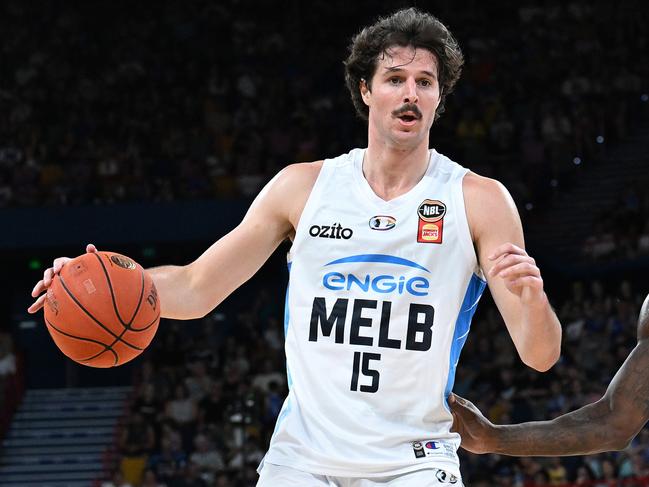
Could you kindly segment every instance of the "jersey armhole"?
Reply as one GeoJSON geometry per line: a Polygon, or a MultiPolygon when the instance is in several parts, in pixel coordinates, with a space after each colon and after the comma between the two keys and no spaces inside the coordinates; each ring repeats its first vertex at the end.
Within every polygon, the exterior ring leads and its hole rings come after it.
{"type": "Polygon", "coordinates": [[[299,219],[295,233],[294,239],[287,253],[287,262],[291,263],[294,254],[303,240],[305,229],[304,231],[305,222],[310,220],[315,211],[313,201],[317,201],[317,197],[321,193],[324,181],[330,171],[331,165],[331,159],[324,159],[317,177],[311,190],[299,219]]]}
{"type": "Polygon", "coordinates": [[[455,204],[462,210],[457,212],[458,226],[458,238],[465,254],[473,266],[473,273],[481,280],[486,282],[486,279],[479,264],[479,260],[475,250],[468,221],[468,218],[464,195],[464,187],[463,182],[470,170],[462,167],[461,172],[456,181],[459,186],[459,190],[453,192],[455,199],[455,204]]]}

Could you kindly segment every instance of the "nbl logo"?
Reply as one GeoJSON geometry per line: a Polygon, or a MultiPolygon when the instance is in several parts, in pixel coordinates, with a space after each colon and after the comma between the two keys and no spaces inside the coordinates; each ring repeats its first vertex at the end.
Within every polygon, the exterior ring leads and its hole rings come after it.
{"type": "Polygon", "coordinates": [[[430,243],[441,244],[443,237],[444,216],[446,215],[446,206],[443,202],[436,200],[426,199],[419,205],[418,212],[419,221],[417,239],[418,243],[430,243]]]}
{"type": "Polygon", "coordinates": [[[443,218],[446,212],[446,206],[441,201],[433,200],[425,200],[420,206],[418,210],[419,216],[424,220],[430,222],[434,222],[439,220],[443,218]]]}

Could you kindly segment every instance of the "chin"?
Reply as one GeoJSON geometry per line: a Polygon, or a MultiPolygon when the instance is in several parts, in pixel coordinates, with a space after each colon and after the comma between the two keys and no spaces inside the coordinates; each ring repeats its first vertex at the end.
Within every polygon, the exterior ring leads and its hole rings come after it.
{"type": "Polygon", "coordinates": [[[393,133],[392,140],[396,143],[410,146],[414,146],[419,144],[424,138],[419,130],[406,131],[400,130],[393,133]]]}

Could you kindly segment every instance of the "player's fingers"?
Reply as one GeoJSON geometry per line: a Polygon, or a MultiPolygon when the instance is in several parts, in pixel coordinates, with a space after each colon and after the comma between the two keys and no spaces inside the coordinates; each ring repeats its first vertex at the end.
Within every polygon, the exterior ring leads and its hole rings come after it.
{"type": "Polygon", "coordinates": [[[540,270],[534,265],[528,262],[522,262],[504,269],[498,273],[498,276],[504,278],[511,278],[515,276],[517,277],[532,276],[540,277],[540,270]]]}
{"type": "Polygon", "coordinates": [[[86,245],[86,252],[89,253],[93,253],[97,252],[97,249],[95,245],[91,243],[86,245]]]}
{"type": "Polygon", "coordinates": [[[451,411],[452,416],[453,420],[450,430],[452,432],[459,433],[458,425],[459,421],[457,416],[455,412],[453,411],[451,411]]]}
{"type": "Polygon", "coordinates": [[[46,288],[50,286],[53,275],[53,268],[49,268],[44,271],[43,280],[43,286],[46,288]]]}
{"type": "Polygon", "coordinates": [[[43,307],[45,299],[46,299],[46,294],[42,294],[28,309],[27,311],[32,314],[37,312],[37,311],[43,307]]]}
{"type": "Polygon", "coordinates": [[[542,278],[535,276],[524,276],[511,280],[509,283],[511,287],[516,288],[531,287],[535,289],[543,289],[543,282],[542,278]]]}
{"type": "Polygon", "coordinates": [[[535,265],[534,259],[526,255],[508,254],[502,258],[489,270],[489,274],[493,276],[499,274],[502,270],[520,263],[526,262],[535,265]]]}
{"type": "Polygon", "coordinates": [[[512,243],[506,243],[499,246],[493,251],[491,253],[488,257],[491,260],[495,260],[499,257],[504,254],[513,254],[526,255],[525,250],[517,246],[512,243]]]}
{"type": "Polygon", "coordinates": [[[54,274],[58,274],[63,266],[64,265],[71,260],[70,258],[66,257],[59,257],[61,258],[56,258],[53,262],[53,272],[54,274]]]}
{"type": "Polygon", "coordinates": [[[45,289],[44,285],[43,284],[43,280],[39,280],[35,286],[34,287],[31,293],[31,296],[35,298],[41,294],[45,289]]]}

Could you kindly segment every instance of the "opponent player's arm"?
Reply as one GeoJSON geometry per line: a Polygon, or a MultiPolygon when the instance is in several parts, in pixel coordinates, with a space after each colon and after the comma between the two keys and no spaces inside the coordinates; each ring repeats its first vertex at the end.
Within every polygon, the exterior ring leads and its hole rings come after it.
{"type": "Polygon", "coordinates": [[[649,419],[649,323],[649,296],[645,301],[640,316],[638,328],[638,343],[615,376],[601,399],[577,410],[558,417],[551,421],[532,422],[515,425],[492,425],[471,402],[453,395],[449,401],[455,420],[454,428],[461,434],[463,448],[476,453],[490,452],[516,456],[541,456],[582,455],[624,449],[649,419]]]}
{"type": "Polygon", "coordinates": [[[464,190],[468,220],[480,265],[487,278],[489,288],[522,361],[529,366],[540,371],[548,370],[557,360],[560,354],[561,330],[559,321],[550,305],[544,290],[540,272],[534,260],[526,253],[521,222],[514,202],[503,185],[494,180],[469,173],[464,179],[464,190]]]}

